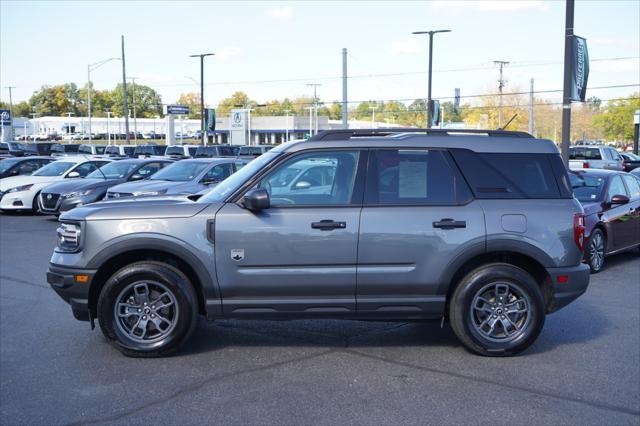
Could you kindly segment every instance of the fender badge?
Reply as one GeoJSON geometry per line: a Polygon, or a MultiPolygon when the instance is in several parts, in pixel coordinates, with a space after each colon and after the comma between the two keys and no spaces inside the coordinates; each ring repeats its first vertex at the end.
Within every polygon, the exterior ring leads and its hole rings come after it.
{"type": "Polygon", "coordinates": [[[245,255],[244,253],[244,249],[232,249],[231,252],[231,259],[238,262],[239,261],[243,260],[245,255]]]}

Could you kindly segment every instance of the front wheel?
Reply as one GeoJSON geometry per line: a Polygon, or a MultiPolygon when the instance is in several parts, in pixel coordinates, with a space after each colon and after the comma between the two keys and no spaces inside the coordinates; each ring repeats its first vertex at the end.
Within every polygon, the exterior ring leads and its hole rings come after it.
{"type": "Polygon", "coordinates": [[[495,263],[477,268],[465,276],[458,284],[451,298],[449,308],[450,323],[454,332],[467,349],[484,356],[505,356],[514,355],[528,348],[536,339],[542,330],[545,319],[545,311],[544,298],[538,285],[529,273],[520,268],[509,264],[495,263]]]}
{"type": "Polygon", "coordinates": [[[167,355],[176,350],[186,342],[195,328],[197,311],[197,297],[193,288],[187,277],[178,269],[165,263],[146,261],[131,264],[117,271],[107,282],[101,292],[98,300],[97,313],[101,329],[106,338],[125,355],[136,357],[153,357],[167,355]]]}

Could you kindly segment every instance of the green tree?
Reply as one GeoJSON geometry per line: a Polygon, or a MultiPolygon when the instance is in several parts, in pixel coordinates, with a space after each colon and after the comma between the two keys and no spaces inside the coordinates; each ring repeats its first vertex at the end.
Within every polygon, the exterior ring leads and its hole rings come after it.
{"type": "Polygon", "coordinates": [[[636,92],[627,97],[609,101],[603,109],[603,113],[594,117],[593,122],[594,126],[602,130],[606,139],[610,140],[625,141],[632,141],[633,137],[633,118],[635,110],[640,110],[640,92],[636,92]]]}
{"type": "MultiPolygon", "coordinates": [[[[142,118],[151,118],[162,115],[162,100],[160,95],[153,89],[148,86],[136,84],[134,89],[132,84],[127,86],[127,95],[128,107],[132,117],[134,106],[136,111],[136,116],[142,118]],[[134,91],[135,89],[135,99],[134,96],[134,91]]],[[[112,90],[110,95],[113,102],[111,110],[116,116],[124,116],[123,95],[122,84],[120,83],[112,90]]]]}
{"type": "Polygon", "coordinates": [[[80,97],[79,91],[75,83],[65,83],[67,84],[52,86],[43,86],[31,96],[29,103],[39,116],[65,116],[69,111],[75,115],[79,115],[81,106],[84,102],[80,97]]]}
{"type": "Polygon", "coordinates": [[[185,93],[181,94],[178,100],[178,105],[185,105],[189,107],[189,113],[188,117],[194,119],[199,119],[201,116],[200,101],[200,97],[199,93],[194,92],[185,93]]]}

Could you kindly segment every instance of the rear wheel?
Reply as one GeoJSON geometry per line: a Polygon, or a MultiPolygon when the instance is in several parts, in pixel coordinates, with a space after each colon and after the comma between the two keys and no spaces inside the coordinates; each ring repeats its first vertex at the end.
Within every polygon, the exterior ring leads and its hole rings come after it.
{"type": "Polygon", "coordinates": [[[466,348],[476,353],[487,356],[507,356],[516,354],[526,349],[535,341],[542,329],[545,319],[545,310],[544,299],[539,287],[531,275],[520,268],[509,264],[493,263],[476,269],[465,276],[459,283],[450,300],[449,313],[452,329],[466,348]]]}
{"type": "Polygon", "coordinates": [[[600,272],[603,268],[605,260],[606,244],[604,233],[596,227],[590,235],[586,253],[587,261],[593,274],[600,272]]]}
{"type": "Polygon", "coordinates": [[[109,341],[125,355],[137,357],[151,357],[167,355],[176,350],[188,340],[196,325],[197,307],[197,297],[191,284],[186,276],[176,268],[165,263],[148,261],[135,263],[120,269],[106,283],[98,299],[97,313],[102,332],[109,341]]]}

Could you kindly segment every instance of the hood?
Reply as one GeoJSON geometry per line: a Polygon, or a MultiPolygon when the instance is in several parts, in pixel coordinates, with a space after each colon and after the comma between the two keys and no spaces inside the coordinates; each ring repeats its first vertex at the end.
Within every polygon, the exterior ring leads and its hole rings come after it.
{"type": "Polygon", "coordinates": [[[64,179],[60,176],[37,176],[29,175],[27,176],[17,176],[0,179],[0,191],[4,192],[12,188],[30,184],[45,184],[49,182],[55,182],[64,179]]]}
{"type": "Polygon", "coordinates": [[[77,191],[83,191],[95,188],[108,187],[115,185],[123,181],[123,179],[112,179],[108,180],[100,179],[67,179],[47,186],[43,191],[48,193],[61,194],[77,191]]]}
{"type": "Polygon", "coordinates": [[[184,218],[192,217],[211,205],[204,203],[199,203],[192,201],[185,196],[170,196],[168,197],[153,197],[131,198],[119,200],[111,200],[94,203],[79,207],[62,214],[60,220],[110,220],[143,219],[184,218]]]}
{"type": "Polygon", "coordinates": [[[179,193],[182,188],[187,188],[192,186],[193,182],[189,181],[185,182],[179,182],[160,180],[143,180],[145,181],[129,182],[109,188],[109,192],[118,192],[129,193],[159,191],[167,190],[168,193],[179,193]]]}
{"type": "Polygon", "coordinates": [[[598,212],[602,211],[602,204],[599,202],[584,202],[582,204],[584,211],[585,216],[587,216],[598,213],[598,212]]]}

